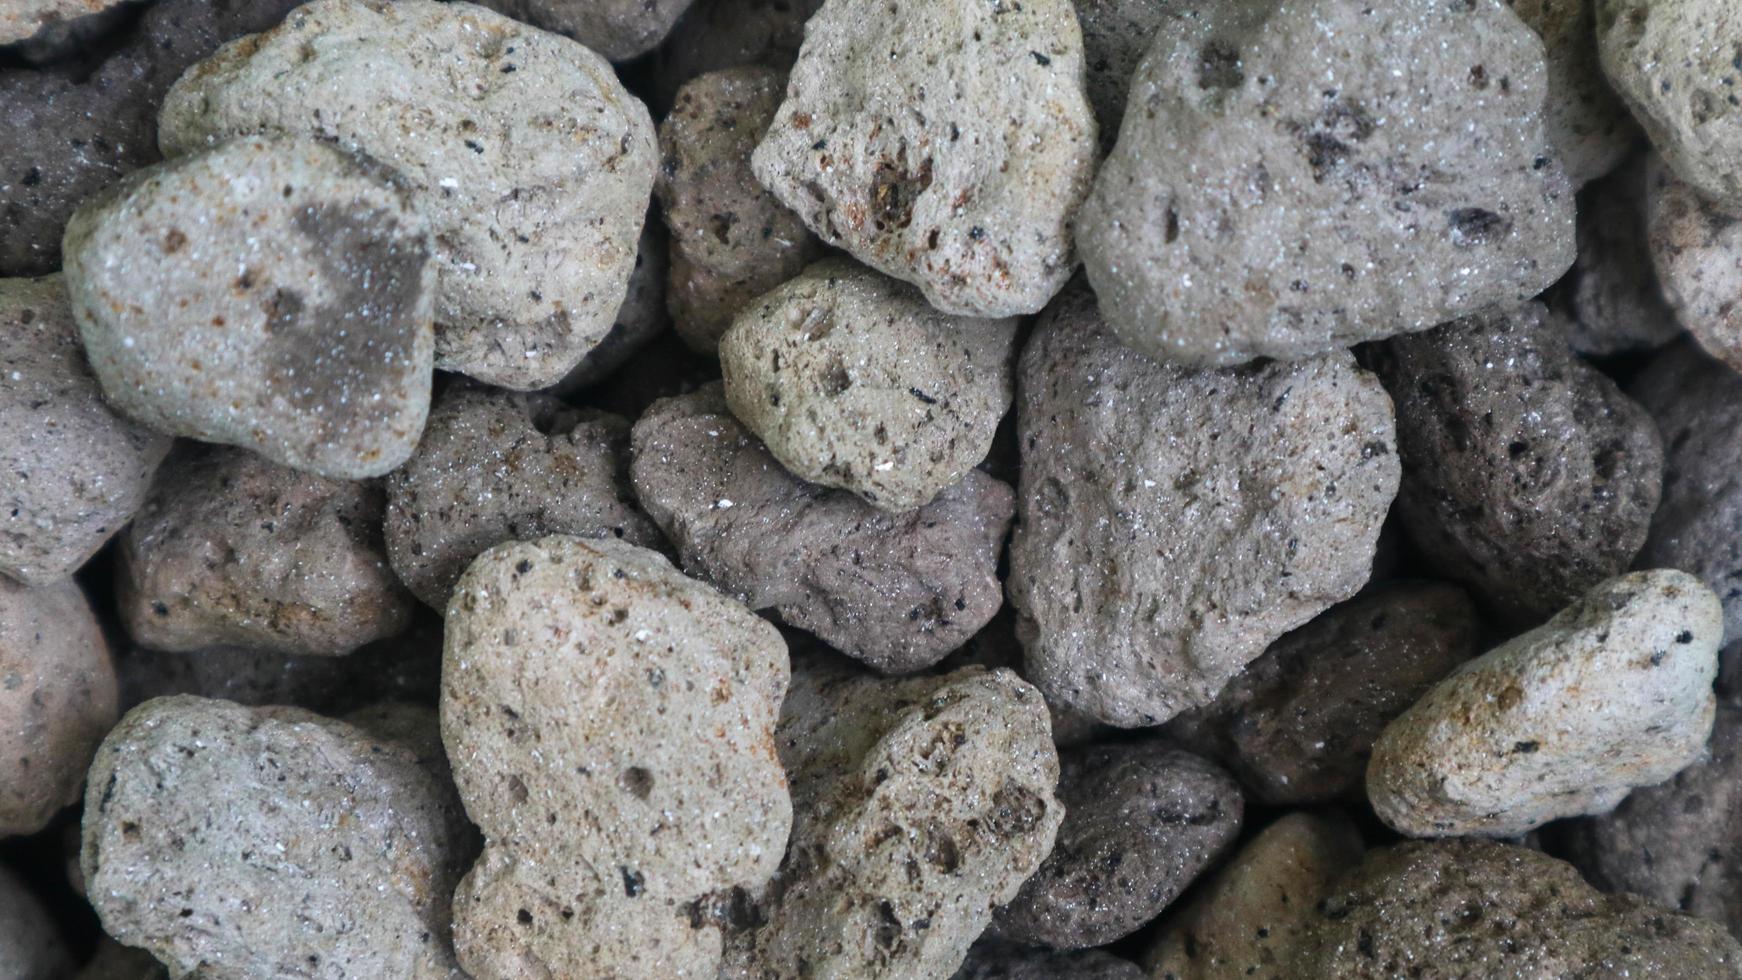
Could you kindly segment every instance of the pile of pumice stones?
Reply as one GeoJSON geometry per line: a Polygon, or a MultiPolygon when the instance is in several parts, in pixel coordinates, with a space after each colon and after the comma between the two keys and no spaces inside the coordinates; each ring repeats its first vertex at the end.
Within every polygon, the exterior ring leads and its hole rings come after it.
{"type": "Polygon", "coordinates": [[[1090,978],[1742,978],[1742,651],[1742,536],[1742,8],[1732,0],[738,0],[4,0],[0,24],[0,978],[581,978],[1090,978]]]}

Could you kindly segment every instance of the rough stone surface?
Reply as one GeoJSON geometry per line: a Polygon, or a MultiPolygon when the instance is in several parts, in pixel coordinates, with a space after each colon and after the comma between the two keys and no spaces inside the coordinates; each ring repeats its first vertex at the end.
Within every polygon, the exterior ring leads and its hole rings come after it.
{"type": "Polygon", "coordinates": [[[476,556],[502,542],[563,534],[589,538],[613,537],[648,547],[659,547],[661,534],[636,504],[628,480],[629,423],[617,416],[591,410],[573,410],[552,398],[498,391],[463,382],[447,389],[433,408],[425,435],[411,461],[388,477],[384,535],[388,558],[398,576],[422,601],[438,610],[445,609],[454,584],[476,556]]]}
{"type": "Polygon", "coordinates": [[[1412,973],[1425,977],[1504,977],[1519,980],[1562,980],[1573,977],[1734,977],[1742,966],[1742,947],[1715,925],[1659,907],[1633,896],[1608,896],[1587,885],[1567,863],[1529,849],[1476,840],[1407,843],[1374,851],[1355,873],[1342,879],[1312,911],[1299,953],[1286,976],[1309,980],[1378,980],[1412,973]]]}
{"type": "Polygon", "coordinates": [[[157,466],[172,441],[116,414],[104,401],[99,385],[86,362],[61,277],[34,279],[0,279],[0,331],[8,339],[0,361],[0,483],[0,573],[27,584],[46,584],[75,572],[128,522],[143,500],[157,466]]]}
{"type": "Polygon", "coordinates": [[[417,0],[315,0],[274,30],[227,46],[184,76],[164,99],[160,138],[166,152],[178,153],[234,133],[271,129],[310,134],[369,155],[396,169],[434,233],[436,266],[436,366],[508,388],[531,389],[556,383],[609,332],[627,286],[657,162],[652,124],[644,107],[624,90],[608,63],[578,43],[522,25],[476,6],[417,0]]]}
{"type": "Polygon", "coordinates": [[[510,17],[574,39],[614,62],[630,59],[657,46],[693,0],[483,0],[484,4],[510,17]]]}
{"type": "Polygon", "coordinates": [[[463,966],[476,978],[712,976],[718,967],[722,935],[699,910],[711,893],[760,886],[776,869],[787,838],[792,806],[772,739],[790,668],[777,630],[708,587],[685,577],[657,554],[621,541],[553,537],[495,547],[476,560],[457,584],[447,620],[443,676],[443,734],[467,811],[486,835],[486,849],[455,895],[456,942],[463,966]]]}
{"type": "Polygon", "coordinates": [[[822,4],[823,0],[704,0],[691,5],[673,27],[655,60],[652,86],[661,106],[674,103],[677,90],[688,80],[708,72],[745,65],[763,65],[785,74],[796,60],[804,35],[805,24],[822,4]]]}
{"type": "Polygon", "coordinates": [[[89,893],[108,933],[125,944],[147,949],[180,975],[196,970],[213,979],[269,976],[459,978],[448,938],[448,898],[471,850],[472,837],[440,756],[434,713],[421,707],[371,713],[352,724],[289,707],[248,708],[222,701],[181,696],[154,700],[130,712],[103,743],[90,773],[81,862],[89,893]]]}
{"type": "Polygon", "coordinates": [[[399,464],[414,449],[429,405],[431,346],[431,236],[408,198],[378,166],[312,139],[250,136],[134,174],[82,208],[69,223],[65,242],[66,282],[91,366],[115,407],[161,432],[248,447],[288,466],[346,479],[381,475],[399,464]]]}
{"type": "Polygon", "coordinates": [[[1742,36],[1742,12],[1728,0],[1595,0],[1601,63],[1620,95],[1626,100],[1663,158],[1680,177],[1694,185],[1702,196],[1733,214],[1742,215],[1742,110],[1738,110],[1736,90],[1742,79],[1736,43],[1742,36]]]}
{"type": "Polygon", "coordinates": [[[1461,589],[1443,583],[1409,582],[1379,587],[1336,607],[1280,639],[1228,683],[1209,705],[1175,718],[1169,733],[1224,760],[1256,797],[1274,806],[1319,803],[1359,796],[1372,744],[1386,725],[1456,667],[1478,653],[1482,627],[1475,606],[1461,589]]]}
{"type": "Polygon", "coordinates": [[[700,75],[678,90],[673,108],[659,128],[663,164],[655,189],[672,235],[673,251],[667,301],[676,330],[696,351],[712,353],[737,314],[766,292],[792,278],[822,254],[823,247],[799,217],[759,184],[751,168],[751,154],[775,115],[785,88],[785,74],[766,67],[746,66],[700,75]]]}
{"type": "Polygon", "coordinates": [[[745,310],[720,342],[726,398],[732,410],[788,469],[809,482],[848,489],[885,510],[903,512],[920,508],[986,458],[1000,420],[1010,407],[1016,321],[956,317],[935,311],[911,288],[840,258],[813,265],[745,310]]]}
{"type": "Polygon", "coordinates": [[[13,980],[61,980],[73,971],[73,960],[48,911],[28,888],[25,882],[4,866],[0,866],[0,975],[13,980]]]}
{"type": "Polygon", "coordinates": [[[806,483],[790,474],[728,411],[718,383],[689,394],[657,403],[634,427],[631,475],[641,504],[677,546],[686,570],[741,598],[752,609],[775,609],[786,623],[815,634],[835,648],[881,670],[903,672],[926,667],[967,642],[1000,608],[1003,596],[996,568],[1015,505],[1010,487],[976,470],[911,514],[891,515],[846,492],[806,483]]]}
{"type": "Polygon", "coordinates": [[[1742,220],[1727,216],[1702,200],[1691,186],[1675,178],[1668,168],[1654,160],[1647,175],[1647,241],[1662,293],[1676,318],[1705,349],[1735,370],[1742,370],[1742,307],[1736,300],[1742,292],[1742,220]]]}
{"type": "Polygon", "coordinates": [[[1041,694],[1010,671],[970,668],[947,675],[888,680],[864,675],[837,658],[800,660],[795,666],[793,690],[783,706],[777,744],[792,785],[795,820],[788,853],[756,916],[761,926],[733,934],[721,980],[806,976],[847,976],[876,980],[948,977],[958,969],[998,905],[1010,901],[1052,848],[1064,810],[1053,794],[1059,771],[1041,694]]]}
{"type": "Polygon", "coordinates": [[[378,484],[332,481],[278,467],[254,455],[232,449],[189,446],[172,456],[136,519],[121,538],[116,573],[119,613],[134,641],[159,650],[190,651],[212,646],[237,645],[291,654],[342,655],[374,640],[401,632],[410,622],[413,604],[388,565],[379,527],[385,500],[378,484]]]}
{"type": "Polygon", "coordinates": [[[60,809],[77,801],[92,753],[117,717],[117,682],[107,643],[81,588],[69,581],[31,588],[0,578],[0,838],[42,830],[60,809]]]}
{"type": "MultiPolygon", "coordinates": [[[[977,665],[988,669],[1007,668],[1022,676],[1024,652],[1016,630],[1016,615],[1007,605],[960,649],[935,665],[938,671],[947,673],[966,666],[977,665]]],[[[1048,700],[1047,705],[1051,719],[1052,738],[1060,749],[1111,740],[1118,730],[1073,708],[1048,700]]]]}
{"type": "Polygon", "coordinates": [[[1220,856],[1239,834],[1244,808],[1240,787],[1224,770],[1198,757],[1155,741],[1087,747],[1062,753],[1058,795],[1066,811],[1052,852],[1014,899],[996,913],[994,930],[1008,939],[1055,948],[1078,949],[1103,945],[1130,934],[1155,917],[1220,856]]]}
{"type": "Polygon", "coordinates": [[[1022,356],[1018,430],[1023,466],[1008,588],[1027,653],[1028,676],[1051,698],[1125,728],[1160,724],[1182,710],[1203,704],[1270,643],[1356,591],[1366,582],[1381,524],[1396,492],[1399,471],[1391,406],[1380,384],[1345,352],[1294,364],[1279,362],[1237,369],[1198,371],[1157,363],[1121,345],[1101,324],[1092,295],[1073,288],[1043,317],[1022,356]]]}
{"type": "Polygon", "coordinates": [[[1636,787],[1662,782],[1698,759],[1712,730],[1722,615],[1716,596],[1696,579],[1677,570],[1635,572],[1603,583],[1545,624],[1473,660],[1434,687],[1387,727],[1375,744],[1367,777],[1368,795],[1377,814],[1394,829],[1413,836],[1517,836],[1556,818],[1608,812],[1636,787]]]}
{"type": "Polygon", "coordinates": [[[613,376],[670,324],[665,305],[666,283],[669,264],[667,234],[662,222],[650,212],[644,223],[626,293],[610,330],[563,379],[547,389],[547,393],[562,397],[572,396],[613,376]]]}
{"type": "Polygon", "coordinates": [[[1359,863],[1364,847],[1355,827],[1343,816],[1291,813],[1275,821],[1248,843],[1197,892],[1195,899],[1164,918],[1142,958],[1154,980],[1293,980],[1287,968],[1308,915],[1337,877],[1359,863]]]}
{"type": "Polygon", "coordinates": [[[1591,0],[1503,0],[1515,13],[1542,38],[1546,52],[1548,95],[1543,111],[1545,134],[1575,188],[1614,170],[1632,149],[1637,132],[1625,106],[1610,87],[1604,75],[1595,40],[1595,11],[1591,0]]]}
{"type": "Polygon", "coordinates": [[[1535,302],[1506,311],[1491,311],[1421,334],[1398,338],[1370,351],[1369,365],[1377,371],[1396,404],[1398,439],[1404,474],[1397,506],[1402,523],[1432,568],[1467,585],[1503,617],[1528,624],[1539,622],[1601,581],[1626,569],[1643,543],[1659,499],[1663,448],[1647,413],[1603,375],[1570,353],[1566,321],[1535,302]]]}
{"type": "Polygon", "coordinates": [[[1083,45],[1075,11],[1069,0],[1027,0],[1019,5],[952,0],[904,4],[893,14],[884,0],[830,0],[811,18],[779,112],[752,159],[757,178],[819,235],[875,269],[917,285],[930,303],[946,313],[995,317],[1035,313],[1063,286],[1075,264],[1069,221],[1087,193],[1097,154],[1097,128],[1084,89],[1083,45]]]}
{"type": "Polygon", "coordinates": [[[1145,980],[1145,974],[1136,964],[1099,950],[1063,952],[1036,951],[995,942],[981,942],[972,947],[965,962],[951,980],[1145,980]]]}
{"type": "Polygon", "coordinates": [[[1133,77],[1162,22],[1170,16],[1178,16],[1185,7],[1176,0],[1077,0],[1076,6],[1084,45],[1087,95],[1097,120],[1102,153],[1113,147],[1119,134],[1133,77]]]}
{"type": "Polygon", "coordinates": [[[1335,0],[1208,5],[1199,16],[1167,18],[1131,86],[1146,97],[1128,106],[1118,145],[1103,166],[1077,223],[1085,266],[1113,331],[1138,350],[1190,366],[1230,366],[1258,357],[1301,358],[1449,320],[1498,303],[1525,301],[1559,278],[1574,259],[1574,199],[1567,177],[1547,150],[1541,114],[1548,85],[1542,42],[1497,0],[1449,4],[1431,0],[1362,4],[1335,0]]]}
{"type": "Polygon", "coordinates": [[[109,8],[120,4],[123,0],[13,0],[0,10],[0,46],[32,39],[45,32],[56,30],[77,19],[99,14],[109,8]]]}
{"type": "Polygon", "coordinates": [[[1574,322],[1569,339],[1575,350],[1586,355],[1605,356],[1631,350],[1662,346],[1680,334],[1681,328],[1659,285],[1648,237],[1646,212],[1648,156],[1642,153],[1611,175],[1588,186],[1581,194],[1578,225],[1578,255],[1562,299],[1574,322]]]}

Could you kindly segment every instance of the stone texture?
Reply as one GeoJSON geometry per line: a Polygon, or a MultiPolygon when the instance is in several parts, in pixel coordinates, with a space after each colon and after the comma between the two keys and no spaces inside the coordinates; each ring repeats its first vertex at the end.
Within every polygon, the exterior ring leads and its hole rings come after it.
{"type": "Polygon", "coordinates": [[[774,726],[789,675],[785,648],[774,628],[701,583],[685,578],[658,554],[621,541],[553,537],[495,547],[475,561],[458,583],[447,617],[443,678],[443,734],[467,811],[486,835],[486,849],[455,895],[455,940],[463,966],[476,978],[597,976],[630,977],[712,976],[719,964],[721,934],[699,911],[713,893],[760,886],[777,868],[792,818],[785,777],[775,756],[774,726]]]}
{"type": "Polygon", "coordinates": [[[9,339],[0,361],[0,469],[6,489],[0,491],[0,573],[27,584],[45,584],[74,573],[129,521],[143,500],[156,467],[170,448],[170,440],[116,414],[103,399],[101,388],[86,363],[62,279],[58,275],[36,279],[0,279],[0,331],[9,339]]]}
{"type": "Polygon", "coordinates": [[[652,90],[662,107],[674,103],[677,91],[686,81],[708,72],[746,65],[762,65],[784,73],[792,67],[803,39],[805,24],[822,5],[823,0],[706,0],[692,4],[678,20],[659,51],[653,66],[652,90]]]}
{"type": "Polygon", "coordinates": [[[77,802],[93,752],[117,717],[117,680],[107,644],[93,612],[79,586],[69,580],[30,589],[0,577],[0,838],[41,831],[62,808],[77,802]]]}
{"type": "Polygon", "coordinates": [[[902,516],[881,511],[850,493],[803,482],[787,471],[727,410],[721,387],[716,383],[691,394],[659,402],[635,425],[631,474],[641,504],[678,547],[684,569],[739,597],[753,609],[775,609],[786,623],[817,635],[836,649],[884,671],[904,672],[926,667],[967,642],[1000,608],[1003,596],[996,569],[1014,508],[1014,493],[1004,484],[975,470],[924,507],[902,516]]]}
{"type": "Polygon", "coordinates": [[[1614,173],[1588,186],[1581,194],[1578,225],[1578,256],[1560,298],[1573,322],[1569,340],[1575,351],[1592,356],[1606,356],[1637,349],[1663,346],[1681,333],[1681,328],[1658,283],[1649,242],[1646,213],[1648,156],[1642,153],[1614,173]]]}
{"type": "Polygon", "coordinates": [[[73,960],[49,912],[31,892],[25,882],[4,866],[0,866],[0,975],[13,980],[61,980],[73,971],[73,960]]]}
{"type": "Polygon", "coordinates": [[[1665,166],[1654,160],[1647,175],[1647,241],[1662,293],[1678,321],[1706,350],[1736,370],[1742,370],[1742,311],[1736,297],[1742,293],[1742,220],[1727,216],[1702,200],[1691,186],[1678,180],[1665,166]]]}
{"type": "Polygon", "coordinates": [[[80,209],[68,225],[65,243],[66,283],[92,369],[115,407],[161,432],[250,448],[288,466],[341,478],[375,477],[397,466],[414,448],[429,406],[433,241],[410,200],[377,165],[314,140],[272,136],[243,138],[136,173],[80,209]]]}
{"type": "Polygon", "coordinates": [[[1099,950],[1063,952],[1034,951],[996,942],[981,942],[972,947],[965,962],[951,980],[1144,980],[1144,973],[1135,964],[1099,950]]]}
{"type": "Polygon", "coordinates": [[[1604,77],[1596,44],[1595,13],[1592,0],[1504,0],[1518,16],[1542,38],[1546,52],[1548,95],[1543,110],[1545,135],[1575,188],[1614,170],[1631,150],[1637,133],[1629,113],[1604,77]]]}
{"type": "Polygon", "coordinates": [[[1485,841],[1458,840],[1439,842],[1412,842],[1374,851],[1355,873],[1342,879],[1312,911],[1299,954],[1286,975],[1306,980],[1377,980],[1407,973],[1424,977],[1505,977],[1520,980],[1559,980],[1572,977],[1732,977],[1742,966],[1742,948],[1718,927],[1631,896],[1605,896],[1584,882],[1568,864],[1532,850],[1485,841]]]}
{"type": "Polygon", "coordinates": [[[7,45],[32,39],[43,33],[53,31],[81,18],[100,14],[109,8],[120,4],[123,0],[13,0],[0,10],[0,45],[7,45]]]}
{"type": "Polygon", "coordinates": [[[996,317],[1038,312],[1064,284],[1075,264],[1069,221],[1086,194],[1096,161],[1097,128],[1085,94],[1082,37],[1069,0],[1028,0],[1020,4],[989,4],[976,0],[933,0],[888,11],[886,0],[831,0],[809,20],[781,109],[752,158],[757,177],[827,243],[842,247],[870,267],[917,285],[930,303],[948,314],[996,317]]]}
{"type": "Polygon", "coordinates": [[[669,266],[667,236],[663,223],[651,211],[644,222],[626,293],[610,330],[562,380],[546,389],[547,393],[561,397],[570,397],[611,377],[670,325],[665,306],[666,281],[669,266]]]}
{"type": "Polygon", "coordinates": [[[1146,97],[1128,108],[1118,144],[1105,163],[1076,223],[1086,269],[1114,333],[1139,350],[1186,365],[1221,367],[1261,357],[1296,359],[1431,325],[1501,303],[1524,301],[1555,281],[1574,260],[1574,199],[1560,164],[1546,150],[1542,111],[1549,84],[1540,40],[1497,0],[1450,4],[1427,0],[1364,5],[1341,0],[1259,1],[1207,6],[1199,16],[1167,18],[1131,87],[1146,97]]]}
{"type": "Polygon", "coordinates": [[[606,62],[582,46],[468,4],[371,0],[314,0],[276,29],[228,46],[184,76],[165,98],[159,138],[166,152],[179,153],[232,134],[267,129],[304,133],[374,157],[395,169],[434,233],[436,267],[436,366],[501,386],[530,390],[556,383],[607,334],[627,288],[657,161],[652,125],[644,107],[626,92],[606,62]]]}
{"type": "Polygon", "coordinates": [[[1103,945],[1129,935],[1162,912],[1203,872],[1214,864],[1238,835],[1245,807],[1239,786],[1225,771],[1202,758],[1155,741],[1091,746],[1062,753],[1058,795],[1066,811],[1052,853],[1012,900],[997,912],[994,928],[999,935],[1018,941],[1060,949],[1079,949],[1103,945]]]}
{"type": "Polygon", "coordinates": [[[574,39],[601,55],[614,61],[624,61],[656,47],[693,0],[483,0],[484,4],[510,17],[574,39]]]}
{"type": "Polygon", "coordinates": [[[1186,8],[1176,0],[1077,0],[1076,6],[1084,45],[1087,96],[1097,118],[1102,154],[1112,149],[1120,132],[1132,79],[1157,30],[1166,18],[1178,16],[1186,8]]]}
{"type": "Polygon", "coordinates": [[[1515,836],[1562,817],[1607,812],[1636,787],[1662,782],[1698,759],[1712,730],[1722,617],[1717,598],[1695,578],[1677,570],[1635,572],[1603,583],[1545,624],[1488,652],[1441,681],[1387,727],[1375,744],[1367,776],[1367,793],[1378,816],[1394,829],[1413,836],[1471,835],[1515,836]]]}
{"type": "Polygon", "coordinates": [[[1371,351],[1367,363],[1378,372],[1396,404],[1399,447],[1404,473],[1397,509],[1403,525],[1434,570],[1464,583],[1504,618],[1528,624],[1538,622],[1601,581],[1627,569],[1645,539],[1661,486],[1662,446],[1647,414],[1609,379],[1571,354],[1566,322],[1537,303],[1459,320],[1427,333],[1397,338],[1371,351]]]}
{"type": "MultiPolygon", "coordinates": [[[[1010,606],[1006,606],[962,647],[936,665],[938,672],[949,672],[977,664],[988,669],[1007,668],[1021,676],[1024,652],[1016,630],[1016,617],[1010,606]]],[[[1054,743],[1061,749],[1109,740],[1118,734],[1118,730],[1068,706],[1047,700],[1054,743]]]]}
{"type": "Polygon", "coordinates": [[[1028,675],[1049,697],[1125,728],[1162,723],[1180,711],[1207,703],[1227,681],[1283,634],[1356,592],[1366,582],[1381,524],[1396,492],[1399,471],[1390,401],[1376,380],[1344,353],[1298,363],[1277,363],[1217,371],[1198,371],[1157,363],[1121,345],[1102,326],[1091,295],[1073,288],[1043,317],[1022,356],[1018,431],[1024,462],[1008,589],[1027,653],[1028,675]]]}
{"type": "Polygon", "coordinates": [[[180,976],[195,970],[214,980],[270,976],[460,978],[448,938],[448,897],[471,851],[472,838],[441,759],[434,713],[422,707],[371,713],[353,724],[286,707],[248,708],[222,701],[183,696],[153,700],[129,713],[103,743],[91,771],[80,864],[105,931],[123,943],[149,950],[180,976]]]}
{"type": "Polygon", "coordinates": [[[775,115],[785,88],[785,74],[768,67],[748,66],[707,73],[688,82],[677,92],[673,109],[659,127],[663,163],[655,188],[672,235],[673,251],[667,301],[676,330],[698,352],[712,353],[737,314],[765,293],[795,276],[822,254],[824,248],[799,217],[759,184],[751,168],[751,154],[775,115]]]}
{"type": "Polygon", "coordinates": [[[388,477],[384,533],[387,555],[397,576],[426,604],[444,611],[453,586],[474,558],[496,544],[562,534],[591,538],[613,537],[651,548],[662,543],[658,530],[636,504],[628,479],[629,424],[618,416],[591,410],[574,410],[547,396],[515,394],[462,382],[446,389],[433,409],[425,435],[411,461],[388,477]]]}
{"type": "Polygon", "coordinates": [[[1011,405],[1016,321],[957,317],[935,311],[913,289],[841,258],[818,262],[744,311],[720,342],[726,398],[732,411],[791,472],[808,481],[849,490],[883,509],[903,513],[923,506],[986,458],[999,422],[1011,405]]]}
{"type": "Polygon", "coordinates": [[[132,639],[156,650],[189,651],[220,645],[239,645],[284,653],[337,656],[401,631],[409,624],[414,604],[390,570],[379,530],[385,500],[378,484],[333,481],[278,467],[256,456],[230,448],[188,447],[172,456],[135,521],[122,536],[116,566],[117,606],[132,639]]]}

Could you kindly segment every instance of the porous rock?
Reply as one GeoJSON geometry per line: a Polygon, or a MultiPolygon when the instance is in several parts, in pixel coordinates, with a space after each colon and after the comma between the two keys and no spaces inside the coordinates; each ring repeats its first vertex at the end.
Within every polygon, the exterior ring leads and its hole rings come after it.
{"type": "Polygon", "coordinates": [[[950,980],[1144,980],[1145,974],[1136,964],[1100,950],[1057,952],[1033,950],[994,941],[982,941],[971,949],[965,962],[950,980]]]}
{"type": "Polygon", "coordinates": [[[484,4],[510,17],[571,38],[612,61],[623,61],[644,53],[658,45],[693,0],[483,0],[484,4]]]}
{"type": "Polygon", "coordinates": [[[781,107],[752,160],[757,177],[827,243],[844,248],[870,267],[917,285],[931,304],[950,314],[996,317],[1035,313],[1063,286],[1075,264],[1069,221],[1088,190],[1097,154],[1097,129],[1084,89],[1083,45],[1075,11],[1069,0],[1028,0],[1020,4],[989,4],[976,0],[929,0],[888,9],[887,0],[830,0],[811,19],[781,107]]]}
{"type": "Polygon", "coordinates": [[[1098,123],[1101,148],[1104,154],[1112,148],[1120,131],[1132,78],[1163,20],[1170,16],[1177,16],[1185,8],[1174,0],[1077,0],[1076,6],[1083,40],[1086,70],[1086,93],[1098,123]]]}
{"type": "Polygon", "coordinates": [[[403,461],[414,448],[428,409],[431,369],[432,239],[409,199],[378,166],[318,141],[283,136],[246,137],[136,173],[83,207],[68,224],[65,242],[66,282],[90,363],[109,400],[121,411],[160,432],[246,447],[286,465],[344,479],[379,476],[403,461]]]}
{"type": "Polygon", "coordinates": [[[1574,202],[1570,184],[1548,149],[1541,116],[1548,85],[1542,42],[1497,0],[1450,4],[1427,0],[1364,5],[1339,0],[1208,5],[1199,16],[1165,18],[1131,86],[1144,97],[1128,105],[1118,144],[1103,165],[1076,224],[1085,267],[1113,331],[1138,350],[1186,365],[1229,366],[1260,357],[1297,359],[1442,322],[1499,303],[1523,301],[1557,280],[1574,258],[1574,202]]]}
{"type": "Polygon", "coordinates": [[[500,386],[529,390],[556,383],[607,334],[625,293],[657,162],[653,128],[645,108],[624,89],[607,62],[581,45],[465,3],[314,0],[276,29],[232,43],[182,77],[165,98],[159,137],[166,153],[180,153],[233,134],[269,129],[308,134],[391,165],[429,223],[436,247],[436,366],[500,386]]]}
{"type": "Polygon", "coordinates": [[[1027,653],[1027,675],[1050,697],[1113,724],[1128,727],[1161,724],[1179,711],[1207,703],[1224,684],[1280,636],[1355,592],[1366,582],[1381,524],[1396,492],[1399,471],[1391,404],[1380,385],[1345,352],[1298,363],[1276,362],[1237,369],[1193,370],[1154,362],[1119,343],[1101,324],[1091,294],[1073,288],[1042,318],[1022,355],[1018,430],[1023,466],[1008,588],[1027,653]]]}
{"type": "Polygon", "coordinates": [[[1375,811],[1392,828],[1413,836],[1517,836],[1557,818],[1609,811],[1634,788],[1664,781],[1699,758],[1710,734],[1716,705],[1712,689],[1723,630],[1717,597],[1694,577],[1673,569],[1632,573],[1604,582],[1549,621],[1462,666],[1389,724],[1375,744],[1365,783],[1375,811]]]}
{"type": "MultiPolygon", "coordinates": [[[[1742,370],[1742,311],[1736,297],[1742,293],[1742,219],[1730,217],[1704,201],[1691,186],[1677,179],[1661,162],[1653,161],[1647,175],[1647,238],[1652,262],[1664,297],[1681,325],[1709,352],[1735,370],[1742,370]]],[[[1742,85],[1742,70],[1737,77],[1742,85]]]]}
{"type": "Polygon", "coordinates": [[[563,379],[546,389],[547,393],[561,397],[570,397],[613,376],[667,327],[670,321],[666,311],[666,283],[669,265],[667,233],[662,222],[650,212],[644,223],[626,293],[610,330],[563,379]]]}
{"type": "Polygon", "coordinates": [[[1665,299],[1654,270],[1646,217],[1648,155],[1640,154],[1612,174],[1591,184],[1581,193],[1578,224],[1578,256],[1561,297],[1573,323],[1569,340],[1574,350],[1586,355],[1606,356],[1630,350],[1659,347],[1673,340],[1682,331],[1676,315],[1665,299]]]}
{"type": "Polygon", "coordinates": [[[631,474],[641,504],[678,547],[685,570],[739,597],[753,609],[775,609],[786,623],[812,633],[839,650],[884,671],[903,672],[929,666],[968,641],[999,610],[1003,599],[996,568],[1014,508],[1014,493],[1004,484],[975,470],[918,511],[890,515],[849,493],[804,482],[791,474],[729,413],[719,383],[658,403],[635,425],[631,474]]]}
{"type": "Polygon", "coordinates": [[[1631,150],[1637,132],[1628,111],[1605,79],[1596,44],[1595,13],[1591,0],[1504,0],[1507,5],[1540,36],[1545,46],[1548,94],[1543,110],[1545,135],[1575,188],[1612,171],[1631,150]]]}
{"type": "Polygon", "coordinates": [[[21,878],[5,867],[0,865],[0,975],[15,980],[60,980],[73,972],[73,959],[48,911],[21,878]]]}
{"type": "Polygon", "coordinates": [[[673,27],[654,62],[652,87],[661,106],[670,106],[682,84],[704,73],[744,65],[763,65],[785,74],[793,65],[804,37],[805,24],[821,6],[824,0],[709,0],[691,5],[673,27]]]}

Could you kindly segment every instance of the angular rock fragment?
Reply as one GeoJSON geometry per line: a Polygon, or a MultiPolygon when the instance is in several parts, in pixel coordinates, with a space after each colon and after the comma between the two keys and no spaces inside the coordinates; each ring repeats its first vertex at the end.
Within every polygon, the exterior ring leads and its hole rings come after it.
{"type": "Polygon", "coordinates": [[[1681,333],[1681,327],[1658,282],[1648,238],[1646,210],[1648,155],[1641,154],[1611,175],[1588,186],[1581,196],[1578,229],[1578,254],[1564,299],[1573,323],[1570,340],[1575,351],[1592,356],[1606,356],[1630,350],[1663,346],[1681,333]]]}
{"type": "MultiPolygon", "coordinates": [[[[1654,161],[1647,173],[1647,218],[1650,255],[1664,296],[1679,322],[1707,351],[1735,370],[1742,370],[1742,310],[1737,298],[1742,292],[1742,219],[1731,217],[1701,199],[1693,187],[1677,179],[1663,163],[1654,161]]],[[[1742,70],[1738,70],[1738,83],[1742,85],[1742,70]]]]}
{"type": "Polygon", "coordinates": [[[1548,95],[1543,110],[1545,136],[1576,189],[1614,169],[1631,149],[1637,133],[1629,113],[1604,76],[1596,44],[1596,18],[1591,0],[1504,0],[1518,16],[1542,38],[1546,52],[1548,95]]]}
{"type": "Polygon", "coordinates": [[[0,975],[13,980],[61,980],[72,972],[74,961],[48,911],[20,878],[4,866],[0,866],[0,975]]]}
{"type": "Polygon", "coordinates": [[[659,44],[693,0],[482,0],[483,4],[513,18],[571,38],[612,61],[623,61],[644,53],[659,44]]]}

